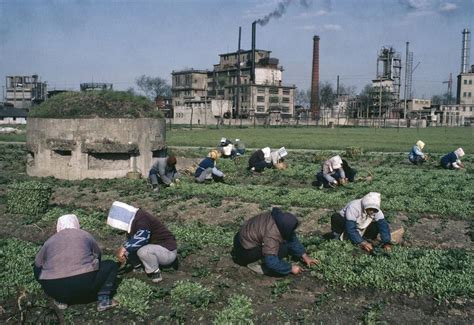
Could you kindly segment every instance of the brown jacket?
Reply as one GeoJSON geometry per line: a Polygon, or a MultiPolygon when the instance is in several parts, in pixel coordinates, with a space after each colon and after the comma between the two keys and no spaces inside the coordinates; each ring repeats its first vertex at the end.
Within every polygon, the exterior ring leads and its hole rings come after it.
{"type": "Polygon", "coordinates": [[[264,212],[246,221],[241,228],[239,233],[240,235],[240,242],[243,248],[250,249],[258,246],[262,246],[262,253],[264,256],[269,255],[278,255],[279,247],[284,241],[276,224],[272,216],[271,212],[264,212]]]}

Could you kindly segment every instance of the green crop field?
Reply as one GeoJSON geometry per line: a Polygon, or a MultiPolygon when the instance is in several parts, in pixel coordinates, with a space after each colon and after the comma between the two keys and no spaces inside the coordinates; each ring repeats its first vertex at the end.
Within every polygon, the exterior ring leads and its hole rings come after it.
{"type": "Polygon", "coordinates": [[[1,322],[63,323],[212,323],[217,324],[346,323],[470,323],[474,316],[474,205],[472,129],[329,129],[311,128],[229,129],[219,130],[174,130],[167,133],[168,142],[179,161],[185,157],[199,161],[222,136],[242,139],[248,147],[283,146],[294,149],[311,149],[290,151],[286,161],[289,166],[286,170],[268,170],[256,176],[245,169],[250,152],[234,161],[218,159],[218,166],[227,175],[224,183],[196,184],[188,171],[194,168],[183,168],[181,181],[178,186],[153,192],[145,179],[121,179],[72,181],[29,177],[25,171],[25,145],[0,144],[0,284],[1,322]],[[102,313],[95,312],[95,304],[74,305],[63,311],[57,311],[33,278],[31,264],[38,249],[54,232],[56,219],[67,212],[77,214],[83,228],[95,237],[103,250],[104,258],[113,258],[114,251],[123,240],[125,235],[108,227],[105,222],[109,207],[115,199],[146,209],[160,218],[177,237],[180,270],[164,270],[162,283],[154,284],[143,274],[128,273],[122,278],[115,297],[121,304],[118,308],[102,313]],[[274,206],[296,213],[300,221],[298,233],[309,254],[321,262],[300,275],[277,278],[261,276],[233,263],[229,255],[234,235],[243,221],[274,206]],[[369,256],[350,243],[328,240],[330,215],[341,208],[350,200],[361,197],[371,190],[382,193],[382,209],[391,226],[405,228],[404,242],[387,254],[378,249],[369,256]],[[312,188],[311,183],[322,162],[336,152],[343,152],[347,146],[363,147],[365,153],[347,159],[358,172],[357,181],[337,189],[312,188]],[[442,154],[459,146],[464,147],[466,170],[454,171],[441,169],[437,164],[442,154]],[[35,196],[23,197],[17,193],[29,183],[37,188],[52,189],[53,193],[45,212],[39,213],[34,204],[35,196]],[[419,137],[427,143],[425,151],[432,153],[430,160],[422,166],[414,166],[407,161],[407,152],[419,137]],[[28,207],[13,215],[12,208],[21,206],[21,201],[28,201],[28,207]]]}

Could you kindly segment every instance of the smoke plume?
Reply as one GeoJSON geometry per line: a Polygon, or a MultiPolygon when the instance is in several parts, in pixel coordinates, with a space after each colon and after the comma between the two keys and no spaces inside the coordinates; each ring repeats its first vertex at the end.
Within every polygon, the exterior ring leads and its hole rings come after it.
{"type": "MultiPolygon", "coordinates": [[[[288,6],[293,3],[297,1],[295,0],[282,0],[278,5],[276,9],[263,17],[263,18],[259,19],[256,21],[259,25],[263,26],[267,24],[272,18],[279,18],[285,13],[288,6]]],[[[310,0],[299,0],[299,2],[303,7],[308,8],[310,5],[310,0]]]]}

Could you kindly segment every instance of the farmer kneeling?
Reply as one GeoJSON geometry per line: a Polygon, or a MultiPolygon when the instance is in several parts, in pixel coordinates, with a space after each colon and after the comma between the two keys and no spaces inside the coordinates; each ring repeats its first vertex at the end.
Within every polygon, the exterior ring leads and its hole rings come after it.
{"type": "Polygon", "coordinates": [[[422,140],[418,140],[414,146],[412,148],[409,154],[408,158],[410,162],[416,165],[420,165],[425,162],[428,158],[428,156],[423,153],[422,150],[424,148],[425,144],[422,140]]]}
{"type": "Polygon", "coordinates": [[[61,216],[57,222],[57,232],[46,241],[37,254],[34,263],[34,272],[35,278],[41,285],[46,294],[54,299],[55,305],[60,309],[66,309],[69,304],[98,301],[97,310],[104,311],[118,305],[117,301],[110,299],[115,287],[118,267],[117,263],[111,260],[101,261],[101,250],[92,235],[81,229],[76,215],[70,214],[61,216]]]}
{"type": "Polygon", "coordinates": [[[460,161],[460,158],[464,156],[464,152],[462,148],[458,148],[453,152],[449,153],[442,157],[440,163],[443,168],[448,169],[459,169],[464,168],[464,164],[460,161]]]}
{"type": "Polygon", "coordinates": [[[148,277],[155,283],[162,281],[160,266],[169,266],[177,264],[177,244],[174,236],[160,220],[144,210],[116,201],[113,204],[109,212],[107,220],[107,224],[114,228],[127,232],[127,239],[117,252],[117,257],[119,261],[124,266],[127,261],[133,268],[134,272],[141,272],[143,266],[148,277]]]}
{"type": "Polygon", "coordinates": [[[368,252],[373,252],[373,245],[366,239],[374,240],[380,232],[383,248],[387,251],[391,251],[391,235],[389,226],[384,217],[383,213],[380,209],[381,197],[380,193],[374,192],[370,192],[361,199],[357,199],[350,202],[338,213],[331,216],[331,226],[332,234],[334,239],[344,239],[349,238],[352,243],[358,245],[362,249],[368,252]]]}
{"type": "Polygon", "coordinates": [[[271,168],[273,167],[277,169],[285,169],[286,165],[284,162],[284,157],[288,154],[285,148],[283,147],[278,150],[272,151],[269,147],[265,147],[265,148],[258,150],[253,153],[249,159],[248,165],[248,169],[252,171],[258,172],[262,172],[266,168],[271,168]]]}
{"type": "Polygon", "coordinates": [[[234,262],[240,265],[249,267],[252,271],[262,274],[278,276],[283,276],[290,273],[295,274],[301,273],[304,270],[296,264],[290,264],[282,259],[289,254],[299,258],[308,266],[318,263],[318,261],[309,257],[306,253],[304,248],[298,239],[295,230],[298,225],[298,219],[292,214],[283,212],[278,208],[273,208],[271,212],[266,212],[253,217],[246,221],[235,236],[232,255],[234,262]]]}
{"type": "MultiPolygon", "coordinates": [[[[321,167],[321,171],[316,174],[316,180],[313,185],[321,188],[324,187],[331,187],[335,188],[339,184],[344,184],[348,182],[343,166],[343,161],[339,155],[336,155],[327,160],[323,163],[321,167]]],[[[353,181],[356,173],[351,173],[351,175],[353,181]]],[[[346,163],[347,167],[350,168],[348,164],[346,163]]]]}
{"type": "Polygon", "coordinates": [[[233,144],[229,139],[225,138],[221,138],[219,145],[217,146],[217,150],[218,150],[222,158],[229,158],[233,159],[235,156],[237,152],[235,149],[233,144]]]}
{"type": "Polygon", "coordinates": [[[159,184],[162,184],[167,187],[170,186],[174,186],[179,180],[179,175],[176,169],[176,165],[177,161],[175,155],[169,155],[171,156],[158,158],[151,168],[149,172],[149,179],[153,189],[153,191],[159,191],[159,184]]]}
{"type": "Polygon", "coordinates": [[[223,181],[225,174],[217,168],[216,163],[220,153],[216,150],[211,150],[206,158],[201,161],[198,166],[195,172],[195,181],[198,183],[203,183],[207,180],[213,180],[217,182],[223,181]]]}

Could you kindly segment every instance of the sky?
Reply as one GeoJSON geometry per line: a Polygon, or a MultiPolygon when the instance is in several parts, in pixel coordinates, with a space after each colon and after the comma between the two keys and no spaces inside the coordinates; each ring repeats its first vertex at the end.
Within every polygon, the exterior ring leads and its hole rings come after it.
{"type": "MultiPolygon", "coordinates": [[[[251,23],[256,20],[265,21],[270,18],[265,25],[257,25],[257,48],[271,51],[283,67],[283,83],[306,90],[311,86],[313,35],[320,36],[320,81],[335,84],[338,75],[342,84],[356,87],[357,93],[376,76],[377,52],[384,46],[392,46],[401,54],[404,66],[405,45],[408,40],[414,58],[413,91],[415,98],[426,98],[446,92],[449,73],[453,75],[453,92],[456,85],[455,80],[461,69],[461,53],[462,29],[467,28],[474,32],[474,0],[154,0],[116,1],[106,0],[0,0],[0,86],[5,85],[5,75],[38,75],[48,83],[48,89],[78,89],[81,82],[110,82],[118,91],[136,87],[135,80],[140,75],[158,76],[171,82],[171,72],[189,68],[211,70],[219,60],[219,54],[236,51],[238,46],[238,29],[242,27],[242,50],[251,49],[251,23]],[[274,14],[280,7],[285,9],[274,14]]],[[[470,61],[474,65],[474,52],[470,61]]]]}

